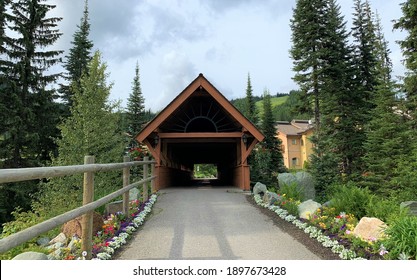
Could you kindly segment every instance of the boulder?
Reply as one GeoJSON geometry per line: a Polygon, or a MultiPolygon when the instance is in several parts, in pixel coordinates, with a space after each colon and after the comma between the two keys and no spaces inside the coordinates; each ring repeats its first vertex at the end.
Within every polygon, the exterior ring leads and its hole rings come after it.
{"type": "Polygon", "coordinates": [[[24,252],[14,257],[12,260],[48,260],[48,256],[45,254],[37,252],[24,252]]]}
{"type": "Polygon", "coordinates": [[[314,180],[313,176],[309,173],[304,171],[300,171],[295,174],[295,177],[298,182],[298,186],[299,190],[303,192],[304,196],[303,194],[305,200],[310,200],[308,199],[314,200],[315,198],[315,191],[314,180]]]}
{"type": "Polygon", "coordinates": [[[273,192],[271,192],[267,191],[264,196],[263,199],[264,203],[266,203],[268,205],[272,205],[276,202],[281,200],[281,198],[277,193],[273,192]]]}
{"type": "Polygon", "coordinates": [[[353,234],[358,237],[364,240],[369,241],[375,241],[380,239],[384,237],[384,231],[386,227],[386,225],[384,222],[377,218],[367,217],[363,217],[359,222],[353,231],[353,234]]]}
{"type": "Polygon", "coordinates": [[[266,185],[263,184],[259,182],[257,182],[254,187],[253,190],[253,194],[255,195],[259,194],[261,195],[265,195],[267,193],[267,189],[266,185]]]}
{"type": "Polygon", "coordinates": [[[47,237],[39,237],[41,238],[37,239],[36,243],[40,246],[46,246],[50,241],[51,240],[47,237]]]}
{"type": "Polygon", "coordinates": [[[305,201],[298,205],[298,209],[299,217],[303,219],[309,219],[311,215],[317,211],[317,209],[321,208],[322,206],[321,204],[310,199],[306,201],[305,201]]]}
{"type": "Polygon", "coordinates": [[[114,214],[118,212],[122,212],[123,210],[123,201],[116,201],[106,204],[105,209],[105,215],[106,217],[110,215],[110,214],[114,214]]]}
{"type": "Polygon", "coordinates": [[[277,179],[278,177],[278,182],[280,187],[286,185],[290,186],[290,185],[294,184],[298,184],[297,178],[296,178],[294,174],[290,173],[279,173],[277,179]]]}
{"type": "Polygon", "coordinates": [[[64,233],[62,232],[59,234],[49,242],[49,245],[57,243],[66,243],[67,237],[68,236],[64,233]]]}
{"type": "Polygon", "coordinates": [[[136,200],[139,198],[140,194],[139,189],[137,188],[131,188],[133,189],[129,190],[129,200],[131,200],[129,201],[136,200]]]}
{"type": "MultiPolygon", "coordinates": [[[[66,236],[70,238],[71,238],[75,235],[76,235],[81,238],[82,234],[82,216],[80,216],[64,224],[61,231],[66,236]]],[[[93,235],[94,235],[99,231],[101,231],[104,224],[104,222],[102,216],[98,213],[94,212],[93,215],[93,235]]]]}
{"type": "Polygon", "coordinates": [[[408,208],[410,214],[416,216],[417,216],[417,201],[405,201],[407,202],[402,202],[400,205],[401,208],[408,208]]]}

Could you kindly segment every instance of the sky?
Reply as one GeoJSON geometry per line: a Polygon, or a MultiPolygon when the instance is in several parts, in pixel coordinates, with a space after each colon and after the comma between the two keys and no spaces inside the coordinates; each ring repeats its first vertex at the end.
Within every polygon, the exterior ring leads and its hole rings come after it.
{"type": "MultiPolygon", "coordinates": [[[[293,64],[289,54],[291,46],[291,35],[290,24],[296,0],[107,0],[89,0],[90,38],[94,44],[93,51],[100,50],[103,60],[107,64],[108,82],[113,84],[110,100],[114,101],[119,100],[124,109],[131,92],[136,63],[139,63],[141,88],[145,99],[145,108],[155,112],[161,110],[201,73],[224,95],[229,99],[245,97],[248,73],[250,74],[254,95],[261,96],[266,89],[272,94],[287,93],[298,88],[292,79],[295,74],[292,70],[293,64]]],[[[405,0],[369,0],[373,10],[379,13],[391,53],[395,76],[402,76],[404,72],[401,51],[396,41],[404,38],[405,34],[392,28],[392,21],[400,18],[402,14],[400,4],[405,0]]],[[[68,53],[74,33],[82,18],[84,7],[84,0],[47,0],[57,6],[49,15],[63,18],[59,25],[59,29],[63,34],[55,47],[68,53]]],[[[353,11],[353,0],[338,0],[349,30],[353,11]]],[[[54,71],[63,71],[58,66],[54,71]]]]}

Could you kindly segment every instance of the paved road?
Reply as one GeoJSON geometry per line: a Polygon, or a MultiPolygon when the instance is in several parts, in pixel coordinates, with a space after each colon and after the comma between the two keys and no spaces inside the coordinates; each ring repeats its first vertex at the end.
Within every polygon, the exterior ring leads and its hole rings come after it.
{"type": "Polygon", "coordinates": [[[153,211],[145,223],[136,234],[134,239],[129,242],[116,257],[120,260],[156,259],[161,260],[183,260],[187,259],[202,260],[220,259],[231,260],[239,259],[248,260],[315,260],[320,258],[309,250],[303,245],[274,225],[271,219],[263,214],[246,200],[246,194],[233,188],[194,187],[196,188],[176,188],[164,189],[153,207],[153,211]]]}

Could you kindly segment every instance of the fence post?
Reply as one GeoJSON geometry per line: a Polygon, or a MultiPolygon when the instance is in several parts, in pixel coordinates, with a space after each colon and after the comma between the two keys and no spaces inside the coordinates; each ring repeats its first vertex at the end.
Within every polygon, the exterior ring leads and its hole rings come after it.
{"type": "MultiPolygon", "coordinates": [[[[143,202],[146,202],[148,199],[148,182],[144,182],[146,183],[143,183],[143,202]]],[[[148,177],[148,165],[146,162],[143,166],[143,179],[147,179],[148,177]]],[[[145,162],[149,160],[149,158],[148,157],[144,157],[144,160],[145,162]]]]}
{"type": "MultiPolygon", "coordinates": [[[[151,182],[151,192],[152,194],[156,193],[155,186],[155,179],[152,179],[151,182]]],[[[155,176],[155,164],[151,164],[151,176],[155,176]]]]}
{"type": "MultiPolygon", "coordinates": [[[[125,215],[127,217],[129,213],[129,192],[125,192],[123,195],[123,212],[125,215]]],[[[130,184],[130,167],[126,167],[124,168],[123,169],[123,186],[121,187],[124,187],[130,184]]],[[[124,156],[123,159],[124,162],[130,162],[130,157],[128,156],[124,156]]]]}
{"type": "MultiPolygon", "coordinates": [[[[93,228],[93,210],[83,215],[82,220],[82,251],[87,252],[86,259],[89,260],[92,258],[92,238],[93,232],[92,234],[93,228]]],[[[84,172],[83,195],[83,205],[93,202],[94,198],[94,172],[84,172]]],[[[95,160],[94,156],[85,156],[84,160],[84,164],[94,164],[95,160]]]]}

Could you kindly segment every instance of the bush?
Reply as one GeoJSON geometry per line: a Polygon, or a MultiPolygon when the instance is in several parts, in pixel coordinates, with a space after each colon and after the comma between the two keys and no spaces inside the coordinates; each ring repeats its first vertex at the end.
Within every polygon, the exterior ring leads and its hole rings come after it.
{"type": "Polygon", "coordinates": [[[366,208],[366,215],[369,217],[375,217],[389,224],[394,220],[401,216],[406,215],[406,210],[400,208],[399,204],[396,201],[390,200],[374,195],[371,198],[366,208]]]}
{"type": "Polygon", "coordinates": [[[370,192],[367,188],[362,189],[357,187],[354,183],[349,182],[349,183],[341,185],[333,185],[331,191],[331,206],[335,208],[337,212],[343,212],[350,213],[359,219],[367,215],[367,209],[369,209],[369,204],[372,198],[372,194],[370,192]]]}
{"type": "Polygon", "coordinates": [[[292,198],[294,200],[303,201],[304,199],[304,194],[302,190],[299,187],[297,182],[292,182],[294,183],[280,185],[279,193],[282,195],[286,194],[285,195],[285,197],[288,199],[292,198]]]}
{"type": "Polygon", "coordinates": [[[417,217],[413,216],[405,216],[397,219],[387,228],[385,232],[388,237],[384,242],[389,254],[390,259],[413,259],[417,260],[417,217]]]}

